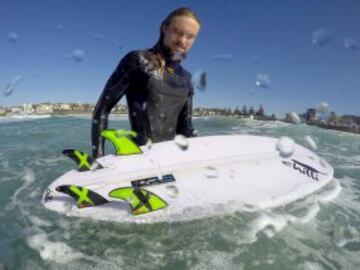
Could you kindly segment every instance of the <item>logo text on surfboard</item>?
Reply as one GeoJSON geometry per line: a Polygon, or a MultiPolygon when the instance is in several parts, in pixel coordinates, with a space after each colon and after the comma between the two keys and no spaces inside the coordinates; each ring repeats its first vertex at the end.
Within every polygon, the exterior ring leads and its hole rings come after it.
{"type": "Polygon", "coordinates": [[[323,174],[323,175],[325,174],[321,172],[314,168],[310,166],[293,159],[292,158],[292,162],[286,161],[282,161],[283,164],[289,167],[291,167],[295,170],[308,177],[316,181],[319,181],[319,174],[323,174]]]}

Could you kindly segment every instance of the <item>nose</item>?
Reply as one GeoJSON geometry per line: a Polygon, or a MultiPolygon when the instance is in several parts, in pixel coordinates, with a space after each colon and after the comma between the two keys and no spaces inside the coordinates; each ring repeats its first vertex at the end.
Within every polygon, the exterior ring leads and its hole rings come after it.
{"type": "Polygon", "coordinates": [[[183,47],[186,46],[187,42],[187,40],[185,35],[181,35],[178,39],[178,43],[183,47]]]}

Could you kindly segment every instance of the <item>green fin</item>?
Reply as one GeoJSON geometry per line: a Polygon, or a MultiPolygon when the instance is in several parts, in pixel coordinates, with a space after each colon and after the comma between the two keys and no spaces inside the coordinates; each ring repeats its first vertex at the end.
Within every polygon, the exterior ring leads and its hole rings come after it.
{"type": "Polygon", "coordinates": [[[147,213],[165,208],[168,204],[164,200],[155,194],[147,190],[140,188],[126,187],[122,187],[124,188],[119,188],[111,191],[109,194],[110,197],[121,199],[126,201],[130,204],[132,211],[132,215],[138,215],[147,213]]]}
{"type": "Polygon", "coordinates": [[[66,149],[62,151],[62,153],[70,158],[77,163],[78,167],[78,171],[86,171],[90,170],[90,167],[93,161],[93,158],[86,153],[77,150],[71,149],[66,149]]]}
{"type": "Polygon", "coordinates": [[[108,200],[107,200],[100,195],[95,192],[88,189],[84,187],[71,185],[64,185],[56,187],[56,191],[64,193],[70,196],[75,199],[78,208],[81,208],[95,206],[103,204],[108,203],[108,200]]]}
{"type": "Polygon", "coordinates": [[[143,152],[142,151],[139,146],[135,143],[133,139],[137,137],[137,133],[133,131],[119,130],[106,129],[101,132],[101,136],[111,141],[116,151],[117,156],[118,155],[125,155],[140,154],[143,152]]]}

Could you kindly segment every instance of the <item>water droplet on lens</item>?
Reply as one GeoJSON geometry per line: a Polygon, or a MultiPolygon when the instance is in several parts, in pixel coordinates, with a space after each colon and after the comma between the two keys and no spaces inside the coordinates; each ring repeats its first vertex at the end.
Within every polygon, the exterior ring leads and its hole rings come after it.
{"type": "Polygon", "coordinates": [[[306,137],[305,135],[305,140],[308,146],[309,146],[311,150],[315,151],[317,149],[317,145],[313,138],[311,136],[307,135],[306,137]]]}
{"type": "Polygon", "coordinates": [[[166,122],[167,117],[166,116],[165,114],[160,114],[159,119],[162,123],[166,122]]]}
{"type": "Polygon", "coordinates": [[[145,102],[143,103],[142,104],[142,110],[145,111],[146,111],[147,107],[147,103],[145,102]]]}
{"type": "Polygon", "coordinates": [[[327,45],[332,39],[332,35],[331,33],[328,29],[322,28],[315,31],[312,36],[312,41],[314,45],[321,47],[327,45]]]}
{"type": "Polygon", "coordinates": [[[169,185],[167,186],[166,187],[167,193],[170,198],[176,198],[178,196],[179,192],[178,188],[174,185],[169,185]]]}
{"type": "Polygon", "coordinates": [[[77,49],[73,51],[71,55],[72,59],[76,62],[81,62],[83,61],[85,56],[85,52],[84,51],[80,49],[77,49]]]}
{"type": "Polygon", "coordinates": [[[282,137],[277,141],[276,148],[279,152],[282,157],[289,157],[294,153],[295,149],[295,144],[293,140],[293,139],[283,136],[285,137],[282,137]]]}
{"type": "Polygon", "coordinates": [[[192,78],[192,85],[197,89],[204,92],[206,91],[207,81],[206,72],[200,70],[195,72],[192,78]]]}
{"type": "Polygon", "coordinates": [[[327,164],[325,160],[324,160],[321,156],[319,160],[322,167],[327,167],[327,164]]]}
{"type": "Polygon", "coordinates": [[[343,247],[347,244],[347,240],[345,234],[345,227],[339,224],[335,224],[332,233],[332,239],[336,246],[337,245],[339,247],[343,247]]]}
{"type": "Polygon", "coordinates": [[[290,116],[291,118],[291,122],[295,124],[300,124],[301,122],[301,120],[298,114],[294,112],[291,112],[290,116]]]}
{"type": "Polygon", "coordinates": [[[19,37],[17,33],[13,32],[8,35],[8,39],[9,41],[14,43],[18,41],[19,37]]]}
{"type": "Polygon", "coordinates": [[[214,56],[213,54],[213,58],[214,60],[225,61],[229,61],[233,60],[233,55],[231,54],[215,54],[214,56]]]}
{"type": "Polygon", "coordinates": [[[177,61],[182,61],[186,58],[186,54],[182,52],[175,52],[174,54],[173,52],[172,59],[172,60],[177,61]]]}
{"type": "Polygon", "coordinates": [[[91,165],[90,167],[90,171],[94,171],[99,169],[102,168],[101,164],[97,163],[99,162],[94,161],[91,165]]]}
{"type": "Polygon", "coordinates": [[[243,210],[245,211],[252,212],[256,210],[257,209],[255,205],[245,203],[243,206],[243,210]]]}
{"type": "Polygon", "coordinates": [[[327,112],[329,108],[329,104],[326,102],[320,102],[317,106],[316,111],[320,113],[325,113],[327,112]]]}
{"type": "Polygon", "coordinates": [[[100,40],[104,40],[105,39],[104,35],[97,33],[98,34],[94,34],[92,37],[93,39],[100,40]]]}
{"type": "Polygon", "coordinates": [[[259,56],[257,55],[253,55],[251,59],[252,59],[252,62],[257,63],[259,59],[259,56]]]}
{"type": "Polygon", "coordinates": [[[63,206],[62,209],[61,209],[64,214],[66,214],[71,211],[72,207],[72,204],[69,202],[64,202],[62,206],[63,206]]]}
{"type": "Polygon", "coordinates": [[[6,96],[10,96],[15,90],[16,85],[21,81],[23,77],[21,75],[17,75],[11,82],[7,84],[4,90],[4,95],[6,96]]]}
{"type": "Polygon", "coordinates": [[[129,196],[127,200],[130,204],[134,203],[135,199],[134,196],[129,196]]]}
{"type": "Polygon", "coordinates": [[[269,76],[267,74],[263,74],[259,73],[258,75],[257,73],[256,80],[256,86],[263,88],[269,88],[271,84],[269,76]]]}
{"type": "Polygon", "coordinates": [[[269,238],[273,238],[275,236],[276,232],[275,228],[273,227],[275,226],[267,226],[263,231],[264,234],[269,238]]]}
{"type": "Polygon", "coordinates": [[[353,38],[344,38],[344,46],[346,49],[355,51],[359,49],[360,47],[360,42],[357,40],[353,38]]]}
{"type": "Polygon", "coordinates": [[[187,150],[189,146],[189,145],[188,141],[186,137],[182,135],[177,135],[174,140],[175,145],[176,145],[182,150],[187,150]]]}
{"type": "Polygon", "coordinates": [[[214,167],[209,166],[205,168],[205,176],[208,178],[217,178],[219,174],[218,170],[214,167]]]}
{"type": "Polygon", "coordinates": [[[57,25],[56,30],[58,32],[62,32],[64,28],[62,25],[57,25]]]}

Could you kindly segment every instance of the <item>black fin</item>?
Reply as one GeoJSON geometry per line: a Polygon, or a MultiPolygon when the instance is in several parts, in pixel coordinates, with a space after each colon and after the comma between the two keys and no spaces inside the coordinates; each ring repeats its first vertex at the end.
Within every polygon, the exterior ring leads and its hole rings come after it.
{"type": "Polygon", "coordinates": [[[79,208],[89,207],[94,206],[101,205],[107,203],[109,201],[97,193],[84,187],[72,185],[63,185],[61,186],[56,187],[56,191],[64,193],[70,196],[75,200],[78,207],[79,208]]]}
{"type": "Polygon", "coordinates": [[[78,166],[78,171],[83,172],[81,171],[86,171],[90,170],[91,164],[92,164],[94,160],[91,156],[86,153],[82,152],[78,150],[72,149],[66,149],[61,152],[66,156],[67,156],[73,160],[74,161],[75,161],[78,166]]]}

